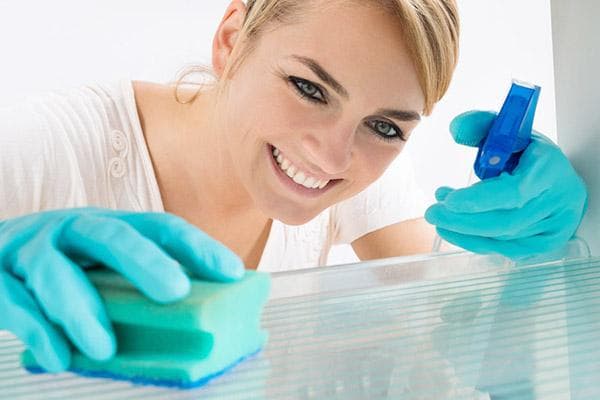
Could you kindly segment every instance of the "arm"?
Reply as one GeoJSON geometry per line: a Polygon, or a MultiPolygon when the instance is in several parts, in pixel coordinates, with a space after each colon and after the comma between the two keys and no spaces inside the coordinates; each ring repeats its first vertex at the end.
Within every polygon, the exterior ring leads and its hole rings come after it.
{"type": "Polygon", "coordinates": [[[352,242],[352,246],[358,257],[362,260],[376,259],[397,256],[411,255],[431,252],[436,233],[434,227],[428,223],[422,218],[399,222],[367,234],[352,242]]]}

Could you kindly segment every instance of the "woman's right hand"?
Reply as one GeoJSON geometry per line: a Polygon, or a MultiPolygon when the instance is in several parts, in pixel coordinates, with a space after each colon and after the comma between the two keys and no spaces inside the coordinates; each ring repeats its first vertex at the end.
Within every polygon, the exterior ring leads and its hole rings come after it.
{"type": "Polygon", "coordinates": [[[190,282],[182,267],[198,278],[219,281],[229,281],[241,278],[245,272],[242,260],[226,247],[181,218],[165,213],[138,213],[92,208],[79,208],[36,213],[0,222],[0,329],[6,329],[18,336],[31,351],[40,365],[50,372],[59,372],[69,367],[71,355],[67,339],[85,355],[96,360],[110,359],[114,354],[116,346],[114,333],[99,295],[82,271],[82,266],[99,264],[119,272],[144,294],[156,302],[167,303],[182,299],[190,291],[190,282]]]}

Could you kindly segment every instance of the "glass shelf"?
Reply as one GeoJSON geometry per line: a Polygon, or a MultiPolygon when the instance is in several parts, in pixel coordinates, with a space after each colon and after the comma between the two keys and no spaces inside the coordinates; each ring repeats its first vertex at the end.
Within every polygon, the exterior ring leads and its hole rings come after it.
{"type": "Polygon", "coordinates": [[[387,259],[340,266],[273,274],[273,289],[261,321],[271,337],[263,351],[201,389],[181,390],[136,385],[109,380],[84,378],[68,373],[57,375],[31,375],[19,368],[18,359],[22,346],[12,335],[0,333],[0,398],[169,399],[418,399],[600,399],[600,259],[588,256],[584,243],[574,241],[559,253],[515,264],[501,257],[458,253],[387,259]]]}

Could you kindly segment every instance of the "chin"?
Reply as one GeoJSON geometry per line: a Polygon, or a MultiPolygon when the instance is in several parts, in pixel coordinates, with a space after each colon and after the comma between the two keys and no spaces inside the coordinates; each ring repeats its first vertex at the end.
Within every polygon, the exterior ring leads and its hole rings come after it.
{"type": "Polygon", "coordinates": [[[319,214],[314,214],[309,217],[291,216],[288,215],[280,217],[276,217],[274,218],[282,222],[287,225],[302,225],[306,223],[307,223],[318,215],[319,214]]]}
{"type": "Polygon", "coordinates": [[[286,209],[281,209],[281,206],[276,208],[271,208],[267,214],[269,217],[280,221],[287,225],[302,225],[310,221],[319,215],[324,209],[312,210],[300,210],[294,207],[290,207],[286,209]]]}

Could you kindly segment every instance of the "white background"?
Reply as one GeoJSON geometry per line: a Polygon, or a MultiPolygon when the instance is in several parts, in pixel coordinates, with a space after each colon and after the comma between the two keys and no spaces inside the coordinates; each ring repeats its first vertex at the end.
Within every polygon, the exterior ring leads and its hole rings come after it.
{"type": "MultiPolygon", "coordinates": [[[[66,0],[42,1],[0,1],[0,107],[32,93],[86,83],[126,78],[166,82],[173,79],[178,70],[189,63],[209,64],[212,35],[229,1],[225,0],[116,1],[106,0],[100,2],[66,0]]],[[[556,133],[550,11],[549,0],[459,0],[462,24],[460,61],[450,90],[431,116],[423,121],[408,147],[415,159],[419,181],[431,202],[436,186],[447,185],[457,187],[466,185],[475,154],[473,150],[454,144],[448,132],[448,124],[454,115],[470,109],[499,109],[513,78],[529,81],[543,87],[534,127],[555,140],[556,133]]],[[[346,248],[335,252],[332,262],[342,261],[352,256],[346,248]]]]}

